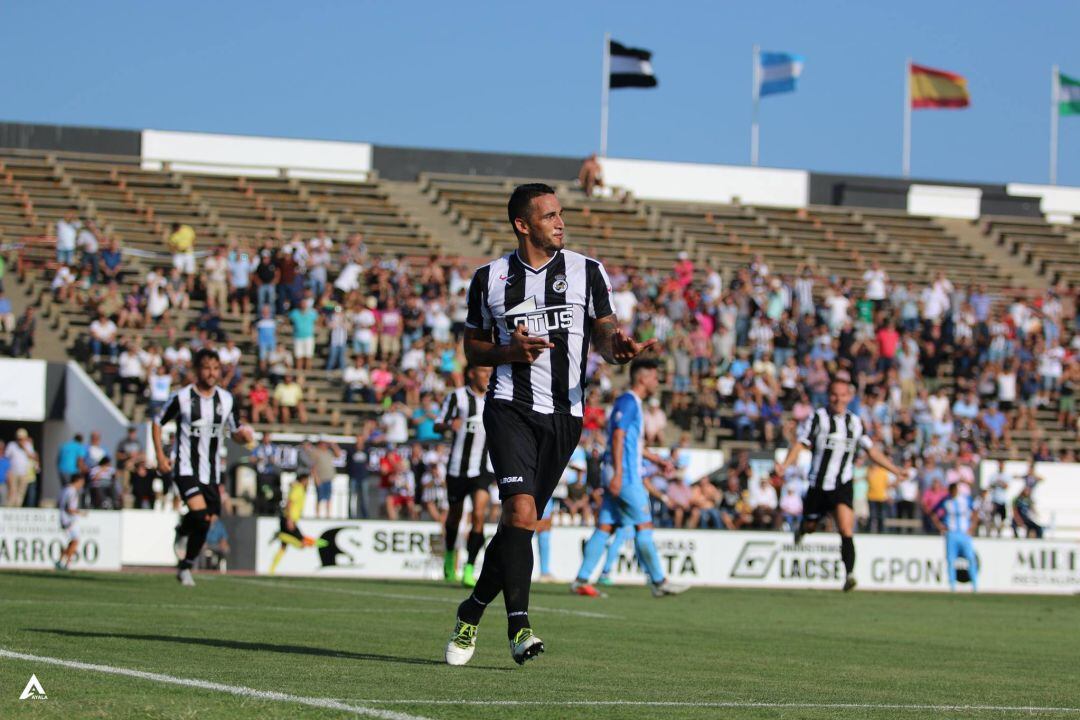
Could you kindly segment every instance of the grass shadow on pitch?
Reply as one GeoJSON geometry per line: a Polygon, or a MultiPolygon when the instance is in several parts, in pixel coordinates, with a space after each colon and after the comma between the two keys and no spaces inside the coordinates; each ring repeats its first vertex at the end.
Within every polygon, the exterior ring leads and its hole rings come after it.
{"type": "Polygon", "coordinates": [[[0,579],[7,578],[31,578],[37,580],[68,582],[124,583],[128,580],[116,573],[108,574],[104,573],[70,572],[57,572],[53,570],[2,570],[0,574],[0,579]]]}
{"type": "MultiPolygon", "coordinates": [[[[98,632],[58,629],[26,628],[26,631],[78,638],[117,639],[172,643],[186,645],[196,645],[255,652],[269,652],[342,659],[430,666],[446,666],[445,662],[431,659],[346,651],[306,646],[208,638],[131,633],[98,632]]],[[[512,668],[498,667],[468,666],[475,669],[506,671],[512,671],[512,668]]]]}

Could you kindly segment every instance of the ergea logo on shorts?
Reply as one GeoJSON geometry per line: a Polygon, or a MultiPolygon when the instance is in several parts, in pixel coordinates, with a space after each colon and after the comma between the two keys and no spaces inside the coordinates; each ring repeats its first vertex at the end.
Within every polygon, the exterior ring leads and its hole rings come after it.
{"type": "Polygon", "coordinates": [[[501,478],[497,481],[499,485],[518,483],[523,483],[525,479],[521,476],[511,476],[507,477],[501,478]]]}

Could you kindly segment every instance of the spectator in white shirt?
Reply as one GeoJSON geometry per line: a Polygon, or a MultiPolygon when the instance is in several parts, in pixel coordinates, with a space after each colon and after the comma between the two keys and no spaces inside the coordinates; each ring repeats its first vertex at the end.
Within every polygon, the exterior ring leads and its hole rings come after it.
{"type": "Polygon", "coordinates": [[[64,217],[56,223],[56,260],[62,265],[73,265],[75,261],[75,251],[77,244],[77,237],[81,226],[74,211],[69,210],[64,217]]]}
{"type": "Polygon", "coordinates": [[[383,430],[386,443],[393,445],[400,445],[406,443],[409,437],[409,422],[405,412],[406,406],[399,402],[393,404],[390,409],[380,417],[379,423],[383,430]]]}
{"type": "Polygon", "coordinates": [[[130,344],[125,344],[124,349],[120,354],[118,371],[123,392],[135,394],[141,397],[145,384],[146,368],[138,348],[130,344]]]}
{"type": "Polygon", "coordinates": [[[77,237],[77,245],[82,254],[81,269],[89,273],[89,280],[91,284],[97,284],[99,273],[99,251],[100,243],[97,233],[97,229],[93,223],[89,222],[79,230],[77,237]]]}
{"type": "Polygon", "coordinates": [[[887,294],[888,274],[881,267],[879,261],[875,259],[871,264],[871,268],[865,271],[863,275],[863,280],[866,285],[866,298],[873,302],[875,311],[878,310],[886,298],[887,294]]]}
{"type": "Polygon", "coordinates": [[[90,347],[95,363],[106,352],[110,360],[115,360],[117,352],[117,338],[118,328],[111,318],[107,317],[103,312],[99,312],[97,318],[91,322],[89,327],[90,339],[90,347]]]}
{"type": "Polygon", "coordinates": [[[354,361],[352,365],[345,368],[343,372],[344,394],[344,401],[349,404],[358,398],[367,404],[375,401],[375,397],[371,387],[370,375],[366,361],[366,356],[358,353],[354,357],[354,361]]]}

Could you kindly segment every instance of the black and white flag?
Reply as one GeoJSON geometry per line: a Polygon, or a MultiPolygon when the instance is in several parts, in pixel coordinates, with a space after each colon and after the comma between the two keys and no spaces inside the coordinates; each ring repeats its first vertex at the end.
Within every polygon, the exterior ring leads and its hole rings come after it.
{"type": "Polygon", "coordinates": [[[653,71],[651,60],[651,52],[638,48],[627,47],[611,39],[609,43],[609,87],[613,89],[630,87],[645,88],[656,87],[658,83],[653,71]]]}

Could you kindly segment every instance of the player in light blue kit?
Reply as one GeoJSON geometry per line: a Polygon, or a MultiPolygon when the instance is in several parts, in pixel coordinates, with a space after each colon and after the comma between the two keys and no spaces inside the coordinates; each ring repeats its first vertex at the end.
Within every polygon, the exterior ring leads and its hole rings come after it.
{"type": "Polygon", "coordinates": [[[642,402],[655,393],[659,385],[657,362],[649,360],[639,360],[632,363],[630,371],[631,389],[616,400],[607,426],[608,446],[603,462],[604,498],[595,530],[585,546],[583,561],[576,580],[571,584],[571,591],[579,595],[594,596],[600,594],[588,582],[595,567],[604,555],[608,541],[615,527],[632,526],[635,530],[635,548],[639,563],[647,574],[654,598],[678,594],[689,588],[668,582],[653,540],[653,527],[649,497],[642,476],[643,457],[662,465],[665,461],[644,449],[642,402]]]}
{"type": "Polygon", "coordinates": [[[957,577],[956,560],[962,555],[968,563],[968,572],[973,592],[977,591],[978,577],[978,567],[972,537],[978,525],[979,520],[970,495],[960,496],[959,491],[959,483],[952,483],[949,487],[949,495],[938,504],[931,516],[936,527],[946,537],[946,552],[949,582],[952,591],[956,590],[957,577]],[[938,517],[943,513],[943,519],[938,517]]]}

